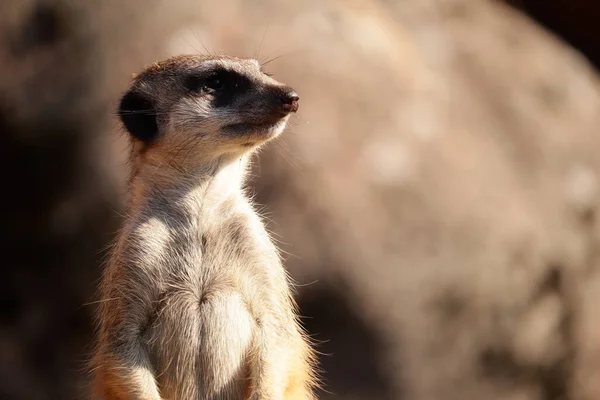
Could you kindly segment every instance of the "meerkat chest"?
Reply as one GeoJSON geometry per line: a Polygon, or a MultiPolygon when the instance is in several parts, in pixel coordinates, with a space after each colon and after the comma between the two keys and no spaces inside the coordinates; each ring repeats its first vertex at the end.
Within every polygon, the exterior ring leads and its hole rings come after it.
{"type": "Polygon", "coordinates": [[[275,248],[258,217],[250,213],[238,213],[216,221],[207,223],[199,231],[202,255],[202,264],[201,269],[205,275],[225,276],[236,281],[241,286],[248,286],[253,283],[269,286],[283,277],[283,270],[275,248]]]}
{"type": "Polygon", "coordinates": [[[242,292],[248,292],[255,296],[265,288],[285,290],[285,275],[275,248],[258,217],[250,212],[225,212],[218,212],[179,223],[152,218],[139,225],[133,236],[132,246],[134,253],[132,258],[140,261],[138,272],[145,272],[154,278],[153,282],[160,288],[178,287],[199,297],[212,287],[226,287],[242,292]]]}

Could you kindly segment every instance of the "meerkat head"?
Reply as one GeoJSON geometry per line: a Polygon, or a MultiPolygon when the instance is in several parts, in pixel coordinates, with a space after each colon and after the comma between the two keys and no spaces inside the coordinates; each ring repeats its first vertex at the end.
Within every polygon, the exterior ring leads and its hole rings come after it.
{"type": "Polygon", "coordinates": [[[124,126],[136,143],[155,155],[169,157],[171,161],[177,161],[176,154],[186,158],[185,162],[201,161],[207,157],[218,157],[229,154],[238,155],[279,135],[284,129],[290,114],[298,110],[299,98],[294,90],[267,75],[256,60],[219,56],[179,56],[154,64],[135,77],[130,88],[121,99],[118,112],[124,126]]]}

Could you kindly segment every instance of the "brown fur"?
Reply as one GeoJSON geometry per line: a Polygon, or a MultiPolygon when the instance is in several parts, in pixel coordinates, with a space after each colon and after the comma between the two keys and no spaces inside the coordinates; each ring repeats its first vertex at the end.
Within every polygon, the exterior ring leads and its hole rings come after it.
{"type": "Polygon", "coordinates": [[[288,115],[268,126],[263,123],[269,119],[267,91],[290,89],[260,72],[258,62],[227,57],[180,56],[155,64],[135,77],[130,90],[151,99],[159,130],[158,138],[147,142],[133,140],[130,200],[127,216],[103,276],[97,349],[92,363],[94,379],[93,394],[95,399],[117,400],[262,399],[314,399],[313,388],[315,384],[313,351],[299,324],[288,280],[276,248],[242,189],[248,159],[251,151],[283,131],[288,115]],[[225,107],[214,109],[210,92],[189,95],[181,85],[181,77],[189,72],[202,71],[215,66],[234,71],[251,82],[250,88],[225,107]],[[224,126],[239,123],[250,124],[235,134],[224,133],[224,126]]]}

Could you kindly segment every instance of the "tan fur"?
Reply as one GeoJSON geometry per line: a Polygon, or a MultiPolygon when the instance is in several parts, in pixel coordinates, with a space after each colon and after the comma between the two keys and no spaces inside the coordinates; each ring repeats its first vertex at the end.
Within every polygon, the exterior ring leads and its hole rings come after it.
{"type": "Polygon", "coordinates": [[[245,76],[260,88],[285,87],[261,72],[256,61],[222,57],[183,56],[157,63],[135,77],[132,88],[153,99],[161,136],[150,144],[134,141],[131,161],[130,202],[126,218],[102,279],[97,350],[92,363],[94,379],[93,399],[173,400],[208,399],[219,400],[314,399],[313,388],[315,384],[313,351],[299,324],[287,277],[276,248],[242,189],[251,150],[276,136],[284,129],[287,117],[267,128],[255,129],[241,135],[223,135],[222,126],[258,116],[263,94],[260,90],[248,92],[239,104],[248,113],[236,112],[238,106],[213,109],[206,98],[186,95],[169,77],[217,65],[234,70],[245,76]]]}

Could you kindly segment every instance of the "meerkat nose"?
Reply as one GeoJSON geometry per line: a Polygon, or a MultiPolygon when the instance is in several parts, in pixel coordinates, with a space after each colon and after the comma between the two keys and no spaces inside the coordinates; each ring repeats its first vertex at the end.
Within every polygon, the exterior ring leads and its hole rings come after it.
{"type": "Polygon", "coordinates": [[[287,112],[295,112],[298,110],[299,106],[299,97],[298,95],[295,91],[291,90],[283,94],[282,98],[282,102],[283,110],[287,112]]]}

